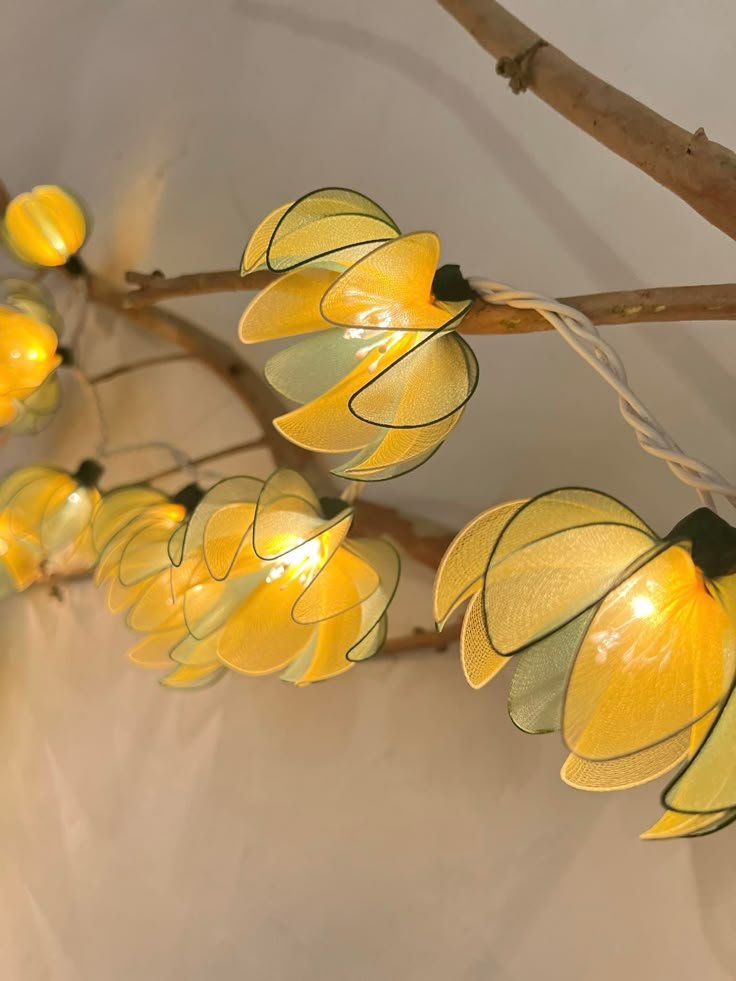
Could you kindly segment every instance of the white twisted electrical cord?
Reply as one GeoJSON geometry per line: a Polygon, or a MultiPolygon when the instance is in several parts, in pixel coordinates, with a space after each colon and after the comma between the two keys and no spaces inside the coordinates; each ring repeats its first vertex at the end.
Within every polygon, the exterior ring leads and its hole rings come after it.
{"type": "Polygon", "coordinates": [[[736,487],[729,485],[720,473],[699,460],[687,456],[630,388],[623,363],[613,348],[602,339],[597,329],[583,313],[556,300],[549,299],[532,292],[519,290],[481,278],[470,278],[470,285],[487,303],[521,309],[533,309],[548,321],[557,332],[618,394],[620,411],[624,419],[635,431],[639,444],[645,452],[663,460],[678,479],[695,489],[704,505],[715,509],[712,494],[722,495],[736,508],[736,487]]]}

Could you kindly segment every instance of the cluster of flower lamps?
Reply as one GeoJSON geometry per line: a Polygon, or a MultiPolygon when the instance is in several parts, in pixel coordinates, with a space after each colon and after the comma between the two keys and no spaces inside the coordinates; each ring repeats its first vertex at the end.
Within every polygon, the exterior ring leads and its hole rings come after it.
{"type": "MultiPolygon", "coordinates": [[[[469,523],[452,542],[437,572],[433,603],[438,630],[465,605],[460,644],[462,668],[470,686],[478,689],[510,665],[508,712],[516,727],[527,733],[561,732],[569,754],[562,768],[563,781],[589,791],[632,788],[675,771],[662,793],[663,813],[642,838],[700,837],[736,819],[736,530],[707,507],[697,509],[661,538],[629,508],[602,492],[572,487],[493,507],[469,523]]],[[[343,499],[320,499],[300,473],[279,469],[266,480],[233,476],[205,490],[190,484],[173,497],[145,483],[101,491],[102,466],[88,459],[73,473],[40,464],[13,471],[0,484],[0,599],[54,575],[91,572],[107,586],[109,607],[142,637],[129,653],[135,663],[160,670],[166,688],[195,689],[211,685],[229,669],[248,675],[275,673],[297,686],[332,678],[380,651],[386,635],[386,612],[399,581],[400,559],[390,542],[350,536],[354,508],[343,499]]],[[[246,307],[239,334],[245,344],[306,335],[270,358],[264,371],[270,384],[298,407],[273,422],[286,439],[316,452],[353,455],[332,472],[352,481],[391,479],[424,464],[456,426],[479,379],[476,358],[457,330],[474,297],[456,267],[439,267],[439,239],[431,232],[402,233],[385,210],[358,192],[328,187],[281,206],[260,223],[242,254],[242,274],[266,268],[280,275],[246,307]]],[[[53,413],[58,399],[58,317],[50,297],[36,281],[6,280],[0,296],[0,426],[12,432],[35,433],[53,413]]],[[[34,267],[74,266],[88,228],[83,207],[64,189],[44,185],[9,202],[3,221],[4,240],[16,258],[34,267]]]]}

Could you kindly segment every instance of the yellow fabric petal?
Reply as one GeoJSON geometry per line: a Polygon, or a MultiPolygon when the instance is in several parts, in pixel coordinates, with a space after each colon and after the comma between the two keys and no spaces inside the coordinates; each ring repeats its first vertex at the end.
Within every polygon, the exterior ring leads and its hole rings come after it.
{"type": "Polygon", "coordinates": [[[605,599],[591,623],[574,664],[565,701],[563,731],[567,746],[578,756],[601,760],[631,754],[663,741],[699,719],[725,697],[736,668],[736,624],[730,620],[719,601],[706,590],[703,577],[684,548],[672,546],[631,575],[605,599]]]}
{"type": "Polygon", "coordinates": [[[291,208],[293,202],[288,202],[270,213],[256,228],[244,250],[241,262],[241,275],[245,275],[258,269],[267,268],[266,253],[272,235],[284,214],[291,208]]]}
{"type": "Polygon", "coordinates": [[[304,479],[294,471],[282,470],[276,472],[265,484],[257,505],[253,529],[253,548],[257,555],[265,560],[285,559],[290,564],[295,556],[288,554],[299,548],[302,559],[310,552],[319,568],[341,543],[348,531],[352,521],[352,509],[346,508],[328,520],[323,517],[319,500],[304,479]],[[306,544],[319,538],[319,547],[305,548],[306,544]]]}
{"type": "Polygon", "coordinates": [[[359,641],[362,623],[361,611],[356,606],[344,613],[326,620],[318,625],[314,654],[307,669],[296,684],[301,686],[335,677],[354,667],[355,662],[347,659],[347,652],[359,641]]]}
{"type": "Polygon", "coordinates": [[[171,668],[171,662],[170,653],[182,639],[182,630],[178,628],[174,630],[153,633],[145,637],[128,652],[129,658],[138,665],[149,668],[171,668]]]}
{"type": "MultiPolygon", "coordinates": [[[[339,382],[317,398],[295,410],[274,420],[274,425],[287,439],[296,444],[315,451],[336,453],[354,451],[368,445],[376,436],[376,427],[357,418],[349,408],[350,399],[370,378],[369,361],[367,357],[339,382]]],[[[393,346],[382,358],[382,367],[387,367],[401,357],[411,342],[410,338],[393,346]]]]}
{"type": "MultiPolygon", "coordinates": [[[[733,750],[736,733],[736,689],[732,688],[731,692],[709,731],[693,756],[691,763],[666,789],[663,795],[663,802],[671,809],[684,812],[711,813],[736,807],[736,767],[733,750]]],[[[729,624],[726,643],[732,660],[736,654],[736,574],[708,584],[713,596],[713,602],[722,608],[729,624]]],[[[708,656],[704,650],[700,657],[708,656]]]]}
{"type": "MultiPolygon", "coordinates": [[[[216,579],[224,579],[229,573],[241,549],[250,545],[252,526],[256,508],[254,503],[247,502],[227,505],[215,512],[207,523],[204,534],[204,556],[210,574],[216,579]]],[[[252,555],[253,563],[259,561],[256,556],[252,555]]]]}
{"type": "Polygon", "coordinates": [[[343,188],[323,188],[308,194],[293,203],[281,218],[273,232],[267,252],[268,268],[280,271],[309,262],[323,264],[345,248],[365,243],[370,247],[379,242],[396,235],[398,230],[389,215],[375,202],[358,192],[343,188]]]}
{"type": "Polygon", "coordinates": [[[347,547],[339,547],[328,562],[320,569],[296,602],[292,614],[296,621],[302,623],[316,623],[343,613],[355,605],[363,602],[376,591],[380,582],[378,574],[371,566],[347,547]]]}
{"type": "Polygon", "coordinates": [[[232,669],[246,674],[260,675],[279,671],[298,656],[302,649],[309,643],[316,628],[311,625],[298,624],[291,618],[291,609],[303,587],[298,581],[292,580],[283,585],[278,582],[263,583],[255,588],[225,625],[219,637],[218,654],[222,662],[232,669]]]}
{"type": "Polygon", "coordinates": [[[492,558],[495,564],[515,551],[537,541],[563,531],[594,524],[619,524],[628,526],[649,534],[652,538],[656,537],[649,527],[632,511],[620,502],[606,494],[588,489],[571,487],[554,490],[530,499],[507,526],[498,541],[492,558]]]}
{"type": "Polygon", "coordinates": [[[160,684],[166,688],[179,689],[199,689],[208,687],[218,681],[224,676],[225,670],[219,662],[208,665],[179,665],[172,671],[160,679],[160,684]]]}
{"type": "Polygon", "coordinates": [[[129,609],[145,591],[149,584],[146,580],[134,586],[123,586],[120,582],[116,575],[113,575],[109,583],[107,599],[108,608],[112,614],[118,614],[129,609]]]}
{"type": "Polygon", "coordinates": [[[388,479],[407,472],[425,462],[437,449],[461,419],[464,409],[460,409],[457,413],[432,425],[414,429],[385,429],[379,439],[372,442],[364,453],[360,454],[341,467],[332,471],[344,477],[359,480],[388,479]]]}
{"type": "Polygon", "coordinates": [[[491,641],[500,654],[512,654],[533,643],[567,623],[614,588],[629,569],[642,562],[658,548],[663,548],[648,533],[625,525],[611,524],[592,524],[561,531],[517,549],[499,561],[495,559],[511,526],[519,517],[520,511],[506,526],[500,538],[485,577],[487,622],[491,641]]]}
{"type": "Polygon", "coordinates": [[[478,363],[469,345],[454,333],[431,334],[406,353],[392,365],[379,373],[351,397],[348,408],[357,416],[372,425],[400,428],[427,426],[447,418],[464,406],[475,391],[478,379],[478,363]]]}
{"type": "Polygon", "coordinates": [[[347,658],[352,662],[357,663],[366,660],[379,653],[385,641],[387,634],[387,617],[383,616],[367,634],[354,646],[348,652],[347,658]]]}
{"type": "Polygon", "coordinates": [[[440,629],[455,609],[480,588],[481,580],[486,568],[492,548],[507,522],[526,501],[522,499],[500,505],[490,509],[478,516],[465,526],[453,540],[442,558],[435,577],[433,602],[435,621],[440,629]]]}
{"type": "Polygon", "coordinates": [[[607,761],[591,761],[570,754],[561,769],[561,779],[574,788],[590,791],[602,792],[629,789],[658,778],[683,761],[687,756],[689,741],[689,732],[685,730],[666,740],[639,752],[607,761]]]}
{"type": "Polygon", "coordinates": [[[220,664],[217,654],[219,636],[216,632],[205,638],[200,640],[189,635],[183,638],[170,652],[170,659],[180,664],[186,664],[192,666],[211,666],[220,664]]]}
{"type": "Polygon", "coordinates": [[[212,517],[223,507],[235,504],[242,505],[255,505],[263,488],[263,481],[257,478],[240,476],[223,479],[211,487],[196,506],[184,530],[175,532],[169,544],[169,553],[173,565],[178,566],[192,554],[200,554],[203,550],[207,527],[212,517]]]}
{"type": "Polygon", "coordinates": [[[485,625],[482,594],[480,590],[472,599],[465,614],[461,630],[460,647],[462,667],[467,681],[475,689],[481,688],[509,663],[509,658],[498,655],[489,642],[485,625]]]}
{"type": "Polygon", "coordinates": [[[733,818],[736,812],[724,811],[719,813],[699,814],[683,814],[673,811],[665,811],[661,818],[650,828],[639,836],[643,840],[664,840],[674,838],[699,835],[717,829],[726,821],[733,818]]]}
{"type": "Polygon", "coordinates": [[[3,573],[3,585],[0,589],[0,595],[4,596],[11,592],[22,591],[38,578],[41,573],[42,552],[36,538],[27,534],[19,533],[12,527],[8,514],[0,510],[0,567],[3,573]]]}
{"type": "Polygon", "coordinates": [[[149,524],[131,538],[120,555],[118,577],[123,585],[133,585],[156,574],[170,566],[168,543],[172,532],[178,525],[172,521],[149,524]]]}
{"type": "Polygon", "coordinates": [[[184,619],[182,605],[174,600],[172,593],[171,572],[167,569],[145,583],[145,587],[129,611],[126,622],[131,629],[144,633],[172,629],[177,626],[184,626],[184,619]]]}
{"type": "Polygon", "coordinates": [[[95,488],[83,487],[72,480],[70,485],[64,484],[60,486],[48,497],[42,515],[39,527],[42,546],[50,553],[61,550],[74,543],[78,543],[81,548],[86,544],[80,540],[86,533],[92,553],[90,521],[101,496],[95,488]]]}
{"type": "Polygon", "coordinates": [[[99,551],[130,521],[150,506],[164,504],[167,500],[167,494],[146,485],[133,485],[115,490],[103,496],[95,512],[91,526],[94,544],[99,551]]]}
{"type": "Polygon", "coordinates": [[[293,271],[285,274],[256,295],[246,308],[240,320],[239,333],[240,340],[246,344],[272,340],[304,333],[334,328],[322,316],[320,308],[322,297],[327,289],[337,278],[339,273],[331,270],[312,267],[293,271]]]}
{"type": "Polygon", "coordinates": [[[449,323],[454,315],[433,301],[432,284],[439,260],[440,246],[438,237],[432,232],[418,232],[402,236],[378,247],[343,273],[327,291],[322,299],[322,316],[337,326],[377,330],[435,330],[449,323]]]}

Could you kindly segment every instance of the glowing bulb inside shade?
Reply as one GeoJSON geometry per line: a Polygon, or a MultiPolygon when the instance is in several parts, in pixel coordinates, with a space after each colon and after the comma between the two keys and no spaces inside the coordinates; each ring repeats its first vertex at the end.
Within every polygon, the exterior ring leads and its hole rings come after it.
{"type": "Polygon", "coordinates": [[[654,606],[650,599],[645,596],[639,595],[632,598],[632,609],[635,616],[641,618],[649,617],[654,611],[654,606]]]}
{"type": "Polygon", "coordinates": [[[371,374],[378,369],[382,357],[398,343],[408,335],[403,331],[392,331],[379,329],[347,328],[343,334],[344,338],[350,340],[368,340],[369,342],[355,352],[355,359],[362,362],[370,354],[371,358],[367,363],[367,369],[371,374]]]}
{"type": "Polygon", "coordinates": [[[67,499],[69,503],[75,504],[80,501],[80,496],[78,492],[74,491],[69,494],[67,499]]]}
{"type": "Polygon", "coordinates": [[[295,580],[305,585],[313,578],[322,560],[322,546],[319,539],[312,539],[295,548],[272,565],[266,577],[266,583],[271,583],[278,580],[283,580],[282,588],[295,580]]]}

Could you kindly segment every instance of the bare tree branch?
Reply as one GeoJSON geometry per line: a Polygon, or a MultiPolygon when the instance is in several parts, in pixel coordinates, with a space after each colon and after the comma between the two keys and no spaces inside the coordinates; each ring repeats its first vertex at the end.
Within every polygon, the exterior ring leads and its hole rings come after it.
{"type": "Polygon", "coordinates": [[[409,652],[414,650],[429,649],[444,651],[459,639],[462,627],[460,622],[446,627],[442,633],[431,630],[416,629],[412,634],[388,638],[378,653],[388,655],[409,652]]]}
{"type": "Polygon", "coordinates": [[[125,309],[133,309],[157,303],[167,299],[212,293],[262,289],[276,279],[278,274],[267,270],[259,271],[242,276],[239,270],[231,270],[189,274],[168,278],[158,271],[151,274],[147,274],[133,271],[126,273],[126,281],[139,287],[125,295],[122,305],[125,309]]]}
{"type": "MultiPolygon", "coordinates": [[[[595,325],[634,323],[729,320],[736,319],[736,284],[703,285],[651,288],[564,297],[560,301],[585,313],[595,325]]],[[[231,272],[199,273],[169,279],[162,275],[127,274],[136,281],[149,284],[139,290],[123,295],[122,308],[134,311],[157,303],[163,300],[222,291],[257,290],[272,282],[278,274],[263,272],[241,277],[237,269],[231,272]]],[[[464,334],[512,334],[551,330],[551,325],[535,311],[519,311],[478,301],[462,321],[459,331],[464,334]]]]}
{"type": "Polygon", "coordinates": [[[438,0],[442,7],[458,21],[482,47],[497,59],[497,71],[511,78],[515,91],[527,87],[552,108],[615,153],[631,163],[686,202],[704,218],[732,238],[736,238],[736,155],[729,149],[709,139],[701,128],[691,133],[589,72],[552,45],[538,46],[539,36],[493,0],[438,0]],[[515,64],[519,68],[516,72],[508,70],[515,64]]]}

